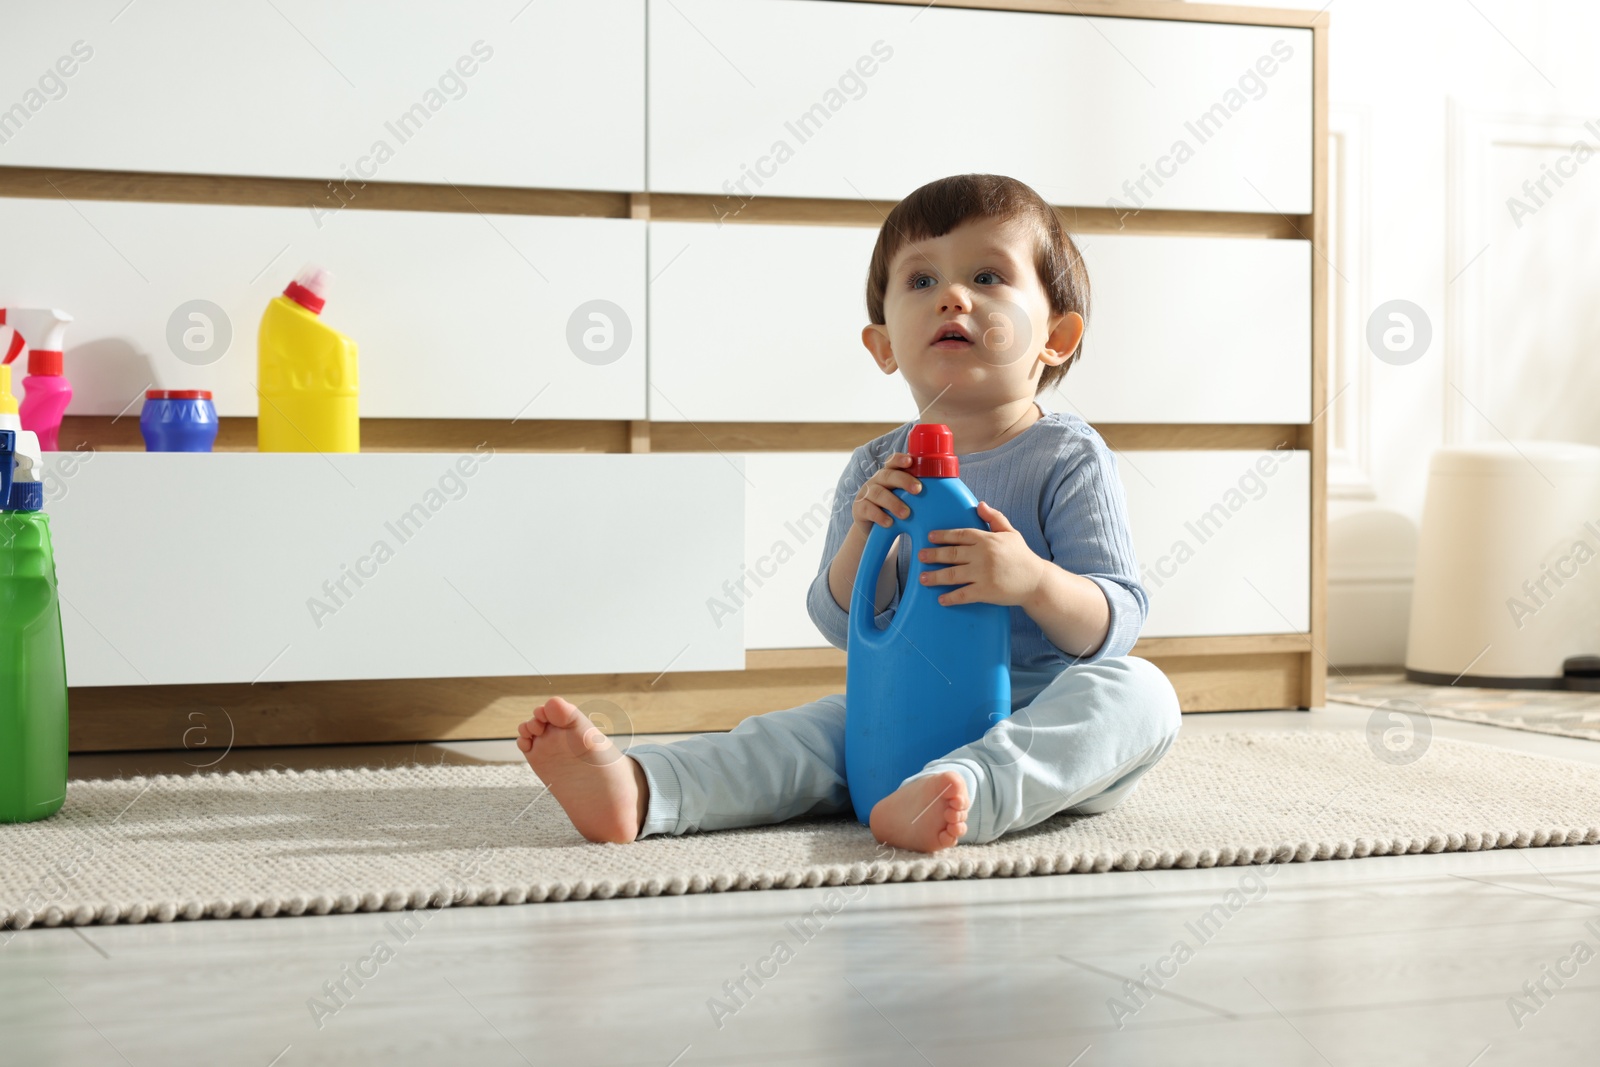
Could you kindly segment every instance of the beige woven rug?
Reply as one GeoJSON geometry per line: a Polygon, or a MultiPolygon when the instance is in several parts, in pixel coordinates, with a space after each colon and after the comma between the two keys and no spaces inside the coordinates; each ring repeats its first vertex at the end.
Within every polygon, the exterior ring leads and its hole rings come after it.
{"type": "Polygon", "coordinates": [[[616,845],[586,844],[524,765],[416,766],[386,769],[173,776],[72,782],[63,811],[41,823],[0,826],[0,927],[496,904],[850,883],[1245,864],[1600,841],[1600,767],[1438,738],[1401,755],[1363,734],[1280,731],[1184,735],[1120,808],[1095,817],[1059,817],[996,842],[925,856],[882,848],[852,819],[826,819],[616,845]]]}
{"type": "Polygon", "coordinates": [[[1402,672],[1353,675],[1328,678],[1327,700],[1334,702],[1412,712],[1420,711],[1431,716],[1528,731],[1600,741],[1600,692],[1564,690],[1496,689],[1465,686],[1434,686],[1406,681],[1402,672]]]}

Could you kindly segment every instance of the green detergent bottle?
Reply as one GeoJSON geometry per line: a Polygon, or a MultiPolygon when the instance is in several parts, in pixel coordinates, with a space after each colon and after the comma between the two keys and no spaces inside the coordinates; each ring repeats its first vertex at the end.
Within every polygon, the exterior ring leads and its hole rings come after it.
{"type": "Polygon", "coordinates": [[[36,821],[54,814],[63,805],[66,790],[68,737],[67,684],[62,630],[48,517],[42,512],[43,492],[37,454],[17,453],[17,431],[0,428],[0,823],[36,821]]]}

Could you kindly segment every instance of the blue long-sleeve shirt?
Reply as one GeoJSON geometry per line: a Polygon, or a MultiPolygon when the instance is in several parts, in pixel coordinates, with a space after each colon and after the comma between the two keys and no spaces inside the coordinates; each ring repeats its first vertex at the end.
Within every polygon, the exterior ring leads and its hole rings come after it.
{"type": "MultiPolygon", "coordinates": [[[[1037,555],[1096,583],[1106,595],[1110,617],[1108,633],[1099,649],[1083,657],[1055,646],[1021,607],[1010,607],[1012,670],[1056,672],[1068,666],[1129,654],[1148,616],[1148,596],[1138,577],[1139,570],[1128,527],[1126,505],[1113,453],[1094,429],[1077,415],[1051,412],[1040,403],[1041,418],[1014,438],[991,450],[958,455],[960,477],[976,497],[1003,513],[1037,555]]],[[[847,646],[848,612],[834,601],[828,582],[829,569],[852,524],[851,503],[860,488],[894,452],[905,452],[913,421],[855,449],[837,485],[821,565],[808,593],[809,615],[829,642],[842,650],[847,646]]],[[[905,587],[911,560],[910,538],[901,538],[897,554],[897,586],[889,604],[875,619],[882,627],[892,618],[905,587]]]]}

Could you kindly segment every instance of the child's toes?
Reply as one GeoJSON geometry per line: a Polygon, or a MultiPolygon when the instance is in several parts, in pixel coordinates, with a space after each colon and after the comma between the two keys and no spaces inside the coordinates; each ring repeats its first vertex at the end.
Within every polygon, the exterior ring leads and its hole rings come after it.
{"type": "Polygon", "coordinates": [[[568,727],[574,724],[581,713],[575,705],[557,696],[553,697],[540,708],[538,714],[546,721],[558,727],[568,727]]]}

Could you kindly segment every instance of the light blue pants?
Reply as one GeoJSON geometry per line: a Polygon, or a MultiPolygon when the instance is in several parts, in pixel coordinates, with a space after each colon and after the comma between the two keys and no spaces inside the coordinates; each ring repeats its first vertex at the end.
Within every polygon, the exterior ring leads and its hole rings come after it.
{"type": "MultiPolygon", "coordinates": [[[[1126,655],[1068,667],[1056,673],[1012,673],[1012,715],[989,729],[982,738],[929,763],[912,778],[953,768],[966,778],[972,804],[963,843],[983,843],[1034,825],[1057,813],[1092,814],[1115,808],[1170,747],[1180,728],[1179,700],[1169,680],[1152,662],[1126,655]]],[[[798,707],[749,717],[730,732],[698,735],[672,744],[636,744],[628,750],[647,778],[651,795],[640,837],[770,824],[800,817],[852,812],[845,771],[845,696],[837,693],[798,707]]]]}

